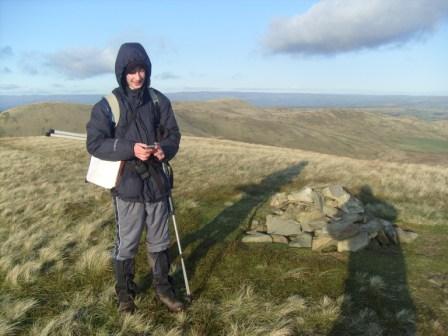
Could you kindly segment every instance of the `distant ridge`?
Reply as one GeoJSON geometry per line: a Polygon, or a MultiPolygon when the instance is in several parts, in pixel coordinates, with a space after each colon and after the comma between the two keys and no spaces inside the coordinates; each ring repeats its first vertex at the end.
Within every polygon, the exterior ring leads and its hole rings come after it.
{"type": "Polygon", "coordinates": [[[101,95],[0,95],[0,112],[4,111],[8,109],[23,105],[26,105],[34,103],[44,103],[48,102],[59,103],[66,103],[89,104],[93,104],[98,101],[101,97],[101,95]]]}
{"type": "MultiPolygon", "coordinates": [[[[228,99],[233,99],[242,100],[253,105],[260,107],[357,107],[394,108],[398,107],[416,111],[420,109],[430,110],[435,113],[440,113],[448,115],[448,96],[418,96],[396,95],[358,95],[336,94],[284,93],[223,91],[221,92],[201,91],[199,92],[176,92],[166,93],[171,100],[176,102],[185,101],[200,101],[228,99]]],[[[94,94],[90,95],[26,95],[18,96],[0,95],[0,112],[13,107],[38,102],[61,102],[72,103],[93,104],[101,98],[101,94],[94,94]]]]}

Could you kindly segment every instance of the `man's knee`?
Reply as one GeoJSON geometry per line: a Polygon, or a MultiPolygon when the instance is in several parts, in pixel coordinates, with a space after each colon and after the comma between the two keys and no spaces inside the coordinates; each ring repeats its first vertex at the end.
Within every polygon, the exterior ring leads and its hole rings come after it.
{"type": "Polygon", "coordinates": [[[169,248],[170,246],[170,240],[168,236],[167,238],[156,241],[153,240],[149,241],[147,239],[146,243],[147,251],[150,253],[154,253],[161,252],[169,248]]]}

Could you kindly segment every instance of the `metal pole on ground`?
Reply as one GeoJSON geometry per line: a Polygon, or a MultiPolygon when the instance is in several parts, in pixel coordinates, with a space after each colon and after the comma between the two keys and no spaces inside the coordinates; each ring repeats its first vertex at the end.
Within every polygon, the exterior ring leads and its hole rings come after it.
{"type": "Polygon", "coordinates": [[[80,140],[85,140],[86,138],[86,134],[80,133],[69,132],[52,129],[49,129],[46,133],[47,136],[58,137],[73,139],[80,140]]]}

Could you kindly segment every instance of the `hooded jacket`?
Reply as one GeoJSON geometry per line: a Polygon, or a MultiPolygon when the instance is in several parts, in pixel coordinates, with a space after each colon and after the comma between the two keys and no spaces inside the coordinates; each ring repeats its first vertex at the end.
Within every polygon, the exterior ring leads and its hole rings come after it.
{"type": "Polygon", "coordinates": [[[159,91],[154,90],[158,96],[160,109],[159,121],[165,132],[164,138],[157,139],[156,126],[157,117],[155,108],[151,100],[148,88],[150,83],[151,67],[150,59],[142,46],[138,43],[125,43],[120,47],[115,64],[115,74],[119,86],[112,92],[117,98],[120,108],[120,117],[117,126],[114,122],[111,109],[107,102],[104,98],[93,106],[90,119],[86,126],[87,134],[86,146],[89,153],[103,160],[116,161],[124,161],[124,165],[119,182],[113,192],[117,196],[125,201],[144,202],[158,202],[169,195],[169,182],[164,174],[160,163],[152,156],[148,162],[154,168],[153,173],[148,179],[142,179],[135,169],[134,143],[154,144],[158,140],[165,154],[165,160],[171,160],[176,154],[178,150],[181,136],[169,99],[159,91]],[[131,91],[127,86],[125,75],[126,67],[131,64],[138,64],[144,66],[146,73],[145,82],[141,89],[131,91]],[[154,172],[158,175],[154,177],[154,172]]]}

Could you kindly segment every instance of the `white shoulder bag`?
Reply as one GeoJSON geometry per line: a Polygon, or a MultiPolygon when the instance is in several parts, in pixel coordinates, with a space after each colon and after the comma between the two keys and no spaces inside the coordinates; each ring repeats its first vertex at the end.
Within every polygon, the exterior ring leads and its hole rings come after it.
{"type": "MultiPolygon", "coordinates": [[[[102,160],[94,156],[91,156],[90,162],[86,178],[86,181],[107,189],[113,189],[117,184],[119,179],[123,161],[110,161],[102,160]]],[[[111,109],[113,120],[117,126],[120,116],[120,109],[118,101],[115,95],[113,93],[104,97],[107,101],[111,109]]]]}

